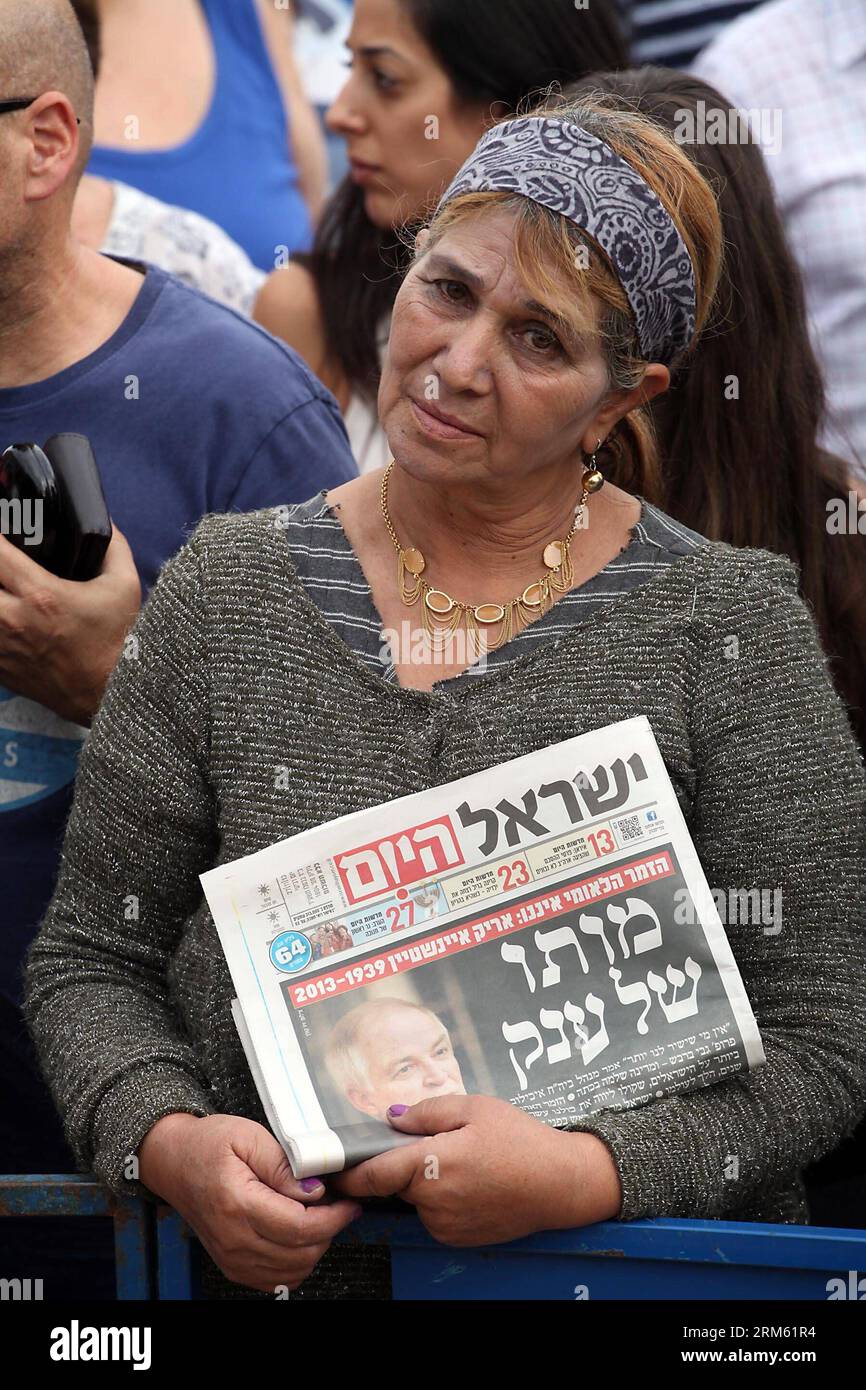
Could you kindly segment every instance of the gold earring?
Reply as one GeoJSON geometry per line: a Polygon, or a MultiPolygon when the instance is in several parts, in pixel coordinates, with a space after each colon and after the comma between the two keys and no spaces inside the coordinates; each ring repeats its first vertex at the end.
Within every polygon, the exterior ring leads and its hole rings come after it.
{"type": "Polygon", "coordinates": [[[605,478],[597,466],[597,453],[603,442],[599,439],[595,450],[590,461],[589,466],[585,469],[583,482],[587,492],[591,494],[599,491],[605,482],[605,478]]]}

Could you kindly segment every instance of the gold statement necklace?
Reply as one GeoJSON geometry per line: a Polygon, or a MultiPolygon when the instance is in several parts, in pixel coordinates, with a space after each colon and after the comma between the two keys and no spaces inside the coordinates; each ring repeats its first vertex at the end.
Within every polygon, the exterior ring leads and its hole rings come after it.
{"type": "Polygon", "coordinates": [[[509,641],[522,623],[532,622],[553,606],[556,595],[568,592],[574,580],[570,544],[584,517],[588,497],[603,485],[604,477],[596,468],[588,468],[584,471],[582,496],[568,534],[561,540],[552,541],[544,548],[542,559],[547,571],[507,604],[492,603],[468,604],[455,599],[442,589],[432,587],[423,577],[427,563],[422,551],[414,546],[402,547],[388,509],[388,487],[396,460],[392,459],[382,479],[381,506],[385,524],[398,556],[398,584],[401,600],[406,607],[413,607],[421,600],[422,627],[432,642],[442,646],[463,622],[471,639],[478,642],[483,631],[487,650],[495,650],[509,641]]]}

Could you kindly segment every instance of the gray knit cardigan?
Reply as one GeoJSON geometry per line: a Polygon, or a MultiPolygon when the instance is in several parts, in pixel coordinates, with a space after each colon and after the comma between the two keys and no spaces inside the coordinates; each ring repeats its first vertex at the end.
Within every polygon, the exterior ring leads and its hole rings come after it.
{"type": "MultiPolygon", "coordinates": [[[[729,924],[728,935],[761,1030],[767,1065],[700,1091],[587,1118],[578,1125],[603,1139],[623,1183],[622,1219],[663,1215],[798,1222],[808,1219],[798,1172],[849,1133],[866,1104],[865,771],[788,560],[709,541],[568,632],[487,675],[420,693],[383,681],[346,647],[317,609],[295,574],[285,538],[272,511],[249,515],[205,518],[187,546],[166,565],[115,673],[84,749],[57,888],[28,960],[26,1009],[44,1070],[77,1158],[120,1193],[137,1190],[124,1174],[130,1156],[156,1120],[175,1111],[263,1116],[228,1007],[233,988],[198,880],[199,872],[341,815],[457,778],[640,712],[649,717],[711,887],[782,890],[782,931],[771,935],[759,924],[729,924]]],[[[345,1246],[326,1256],[338,1274],[345,1246]]]]}

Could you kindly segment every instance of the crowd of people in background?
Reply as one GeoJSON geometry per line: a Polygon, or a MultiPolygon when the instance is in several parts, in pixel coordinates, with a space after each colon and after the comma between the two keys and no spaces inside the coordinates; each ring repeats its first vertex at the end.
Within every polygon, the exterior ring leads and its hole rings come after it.
{"type": "MultiPolygon", "coordinates": [[[[0,101],[31,100],[0,117],[0,445],[66,430],[85,433],[93,444],[115,530],[104,572],[91,586],[50,579],[48,598],[33,602],[35,562],[0,543],[0,774],[0,867],[5,887],[0,952],[0,1170],[66,1172],[74,1165],[33,1054],[22,1012],[22,964],[53,892],[82,743],[141,603],[202,516],[296,504],[387,465],[392,454],[377,407],[394,306],[421,226],[493,120],[561,97],[591,97],[611,111],[639,111],[675,138],[716,192],[725,243],[718,296],[699,343],[644,413],[658,443],[658,471],[642,480],[644,498],[699,536],[792,559],[860,748],[866,736],[866,0],[714,0],[714,4],[628,0],[318,0],[13,0],[0,0],[0,101]]],[[[810,1175],[813,1221],[866,1227],[866,1137],[862,1128],[810,1175]]],[[[637,484],[617,429],[598,452],[597,467],[626,492],[637,484]]],[[[323,933],[319,954],[340,948],[323,933]]]]}

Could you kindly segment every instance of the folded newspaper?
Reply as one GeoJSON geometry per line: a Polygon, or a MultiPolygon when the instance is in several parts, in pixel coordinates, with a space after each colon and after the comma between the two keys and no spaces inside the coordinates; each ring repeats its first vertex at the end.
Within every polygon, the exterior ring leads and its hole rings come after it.
{"type": "Polygon", "coordinates": [[[638,716],[455,781],[341,818],[201,875],[236,993],[233,1015],[267,1117],[298,1178],[340,1170],[409,1140],[387,1124],[388,1106],[453,1093],[497,1095],[553,1126],[564,1127],[599,1109],[622,1109],[705,1086],[765,1062],[756,1020],[649,722],[638,716]]]}

